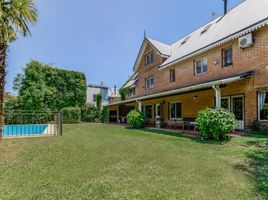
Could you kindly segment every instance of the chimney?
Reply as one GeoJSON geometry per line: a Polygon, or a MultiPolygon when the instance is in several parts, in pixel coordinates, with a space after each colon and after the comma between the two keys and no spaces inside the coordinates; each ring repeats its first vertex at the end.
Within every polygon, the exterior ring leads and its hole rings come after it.
{"type": "Polygon", "coordinates": [[[228,13],[227,12],[228,0],[223,0],[224,2],[224,15],[228,13]]]}
{"type": "Polygon", "coordinates": [[[117,89],[115,84],[114,87],[114,93],[115,97],[117,94],[117,90],[115,89],[117,89]]]}

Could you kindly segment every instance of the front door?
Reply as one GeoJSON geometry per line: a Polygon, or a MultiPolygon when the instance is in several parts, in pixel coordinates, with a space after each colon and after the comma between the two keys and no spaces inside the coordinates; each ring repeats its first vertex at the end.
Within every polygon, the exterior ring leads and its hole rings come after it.
{"type": "Polygon", "coordinates": [[[231,110],[235,115],[238,122],[238,129],[240,130],[244,130],[244,97],[242,96],[233,96],[231,99],[232,105],[231,110]]]}

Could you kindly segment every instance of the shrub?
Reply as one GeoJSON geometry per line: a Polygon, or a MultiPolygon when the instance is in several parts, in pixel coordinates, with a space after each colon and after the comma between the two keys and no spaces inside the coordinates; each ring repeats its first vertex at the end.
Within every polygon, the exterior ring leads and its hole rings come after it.
{"type": "Polygon", "coordinates": [[[127,122],[132,128],[139,129],[144,128],[146,121],[145,115],[142,113],[136,110],[133,110],[129,112],[127,116],[127,122]]]}
{"type": "Polygon", "coordinates": [[[128,88],[122,88],[119,90],[121,101],[125,100],[128,95],[128,88]]]}
{"type": "Polygon", "coordinates": [[[96,106],[98,111],[100,111],[102,106],[102,95],[101,94],[97,94],[96,97],[96,106]]]}
{"type": "Polygon", "coordinates": [[[99,113],[97,109],[97,108],[90,104],[88,104],[84,105],[81,109],[81,120],[84,122],[94,122],[96,118],[97,119],[99,117],[99,113]]]}
{"type": "Polygon", "coordinates": [[[67,108],[63,108],[61,111],[63,115],[63,123],[68,124],[72,124],[81,122],[81,109],[78,107],[65,107],[67,108]]]}
{"type": "Polygon", "coordinates": [[[237,121],[234,114],[225,109],[217,108],[216,109],[206,108],[198,113],[197,120],[198,126],[202,137],[209,139],[219,140],[223,140],[227,139],[227,134],[233,131],[237,128],[237,121]]]}
{"type": "Polygon", "coordinates": [[[103,123],[107,123],[109,120],[109,111],[108,106],[104,106],[102,109],[101,114],[101,122],[103,123]]]}

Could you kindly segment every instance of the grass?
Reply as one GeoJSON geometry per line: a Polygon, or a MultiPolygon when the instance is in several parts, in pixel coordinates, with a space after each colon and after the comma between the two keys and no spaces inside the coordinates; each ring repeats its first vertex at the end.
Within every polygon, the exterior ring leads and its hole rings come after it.
{"type": "Polygon", "coordinates": [[[263,138],[268,139],[268,135],[267,134],[253,133],[247,133],[243,134],[243,136],[248,137],[259,138],[263,138]]]}
{"type": "Polygon", "coordinates": [[[0,161],[0,199],[14,199],[27,200],[36,199],[40,200],[45,199],[88,199],[92,200],[97,199],[131,199],[191,200],[195,199],[202,200],[232,200],[236,199],[243,200],[257,200],[268,199],[267,183],[268,177],[268,170],[267,139],[240,137],[233,138],[231,142],[222,144],[204,143],[198,139],[167,132],[145,130],[141,131],[128,129],[118,126],[91,124],[81,124],[77,125],[68,125],[64,127],[64,137],[33,138],[4,140],[0,145],[1,156],[0,161]]]}

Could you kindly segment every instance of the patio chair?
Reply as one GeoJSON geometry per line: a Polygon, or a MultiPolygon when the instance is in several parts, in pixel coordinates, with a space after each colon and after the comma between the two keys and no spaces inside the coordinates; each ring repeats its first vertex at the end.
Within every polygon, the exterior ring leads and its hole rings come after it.
{"type": "Polygon", "coordinates": [[[177,128],[180,128],[184,130],[184,122],[181,120],[176,120],[176,124],[177,128]]]}
{"type": "Polygon", "coordinates": [[[168,120],[168,123],[167,121],[168,128],[170,128],[175,127],[176,129],[177,125],[175,120],[168,120]]]}

